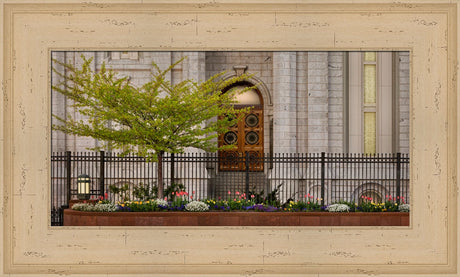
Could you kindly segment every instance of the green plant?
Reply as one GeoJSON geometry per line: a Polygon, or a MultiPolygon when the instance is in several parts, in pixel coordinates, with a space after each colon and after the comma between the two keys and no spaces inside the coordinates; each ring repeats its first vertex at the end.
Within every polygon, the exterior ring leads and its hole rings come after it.
{"type": "Polygon", "coordinates": [[[124,202],[119,205],[121,211],[138,212],[139,212],[160,211],[162,208],[158,206],[156,201],[152,201],[149,200],[145,201],[128,201],[124,202]]]}
{"type": "Polygon", "coordinates": [[[304,201],[289,201],[284,207],[286,211],[296,212],[303,211],[320,211],[321,209],[321,205],[315,201],[316,202],[304,201]]]}
{"type": "Polygon", "coordinates": [[[253,187],[253,189],[249,191],[249,194],[252,200],[256,203],[263,204],[267,204],[273,206],[279,206],[280,202],[278,198],[279,190],[283,183],[282,183],[277,186],[269,193],[266,196],[264,190],[257,192],[255,187],[253,187]]]}
{"type": "Polygon", "coordinates": [[[388,195],[386,201],[381,203],[375,203],[371,197],[363,196],[361,196],[361,203],[358,205],[357,210],[364,212],[395,212],[399,211],[398,202],[399,198],[394,198],[390,195],[388,195]]]}
{"type": "Polygon", "coordinates": [[[189,195],[187,192],[183,191],[177,191],[175,192],[171,192],[175,194],[174,197],[170,197],[172,198],[171,205],[170,205],[173,210],[182,210],[186,207],[185,206],[189,201],[189,195]]]}
{"type": "Polygon", "coordinates": [[[109,188],[110,192],[111,192],[119,197],[123,202],[125,201],[129,201],[129,197],[128,193],[129,189],[129,184],[124,184],[123,186],[119,187],[118,187],[115,185],[110,185],[109,188]]]}
{"type": "Polygon", "coordinates": [[[139,185],[134,187],[133,190],[133,196],[140,200],[144,201],[157,198],[157,195],[158,189],[156,185],[151,186],[148,184],[139,183],[139,185]]]}

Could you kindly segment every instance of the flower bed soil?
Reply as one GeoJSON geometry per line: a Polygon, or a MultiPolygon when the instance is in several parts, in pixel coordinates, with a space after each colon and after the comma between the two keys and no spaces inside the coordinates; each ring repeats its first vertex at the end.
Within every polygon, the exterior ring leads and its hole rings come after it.
{"type": "Polygon", "coordinates": [[[409,226],[409,213],[401,212],[385,212],[365,213],[359,212],[341,213],[319,212],[85,212],[66,209],[64,212],[64,226],[409,226]]]}

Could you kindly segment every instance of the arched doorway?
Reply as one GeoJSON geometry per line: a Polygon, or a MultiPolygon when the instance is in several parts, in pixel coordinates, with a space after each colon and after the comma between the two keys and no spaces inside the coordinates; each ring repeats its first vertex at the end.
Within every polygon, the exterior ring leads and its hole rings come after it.
{"type": "MultiPolygon", "coordinates": [[[[219,136],[219,147],[223,145],[235,145],[234,149],[231,150],[219,151],[220,162],[219,165],[219,170],[224,171],[241,171],[246,170],[245,157],[250,157],[249,171],[263,171],[263,162],[257,162],[257,158],[262,158],[264,153],[263,102],[260,92],[254,88],[237,95],[235,108],[242,108],[251,107],[250,111],[244,115],[242,119],[225,133],[219,136]]],[[[253,85],[247,83],[240,83],[231,87],[225,91],[234,90],[243,90],[253,85]]]]}

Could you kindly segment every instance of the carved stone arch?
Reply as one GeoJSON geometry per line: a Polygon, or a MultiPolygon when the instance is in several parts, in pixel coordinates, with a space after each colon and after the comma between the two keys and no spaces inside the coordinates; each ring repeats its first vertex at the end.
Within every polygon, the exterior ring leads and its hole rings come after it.
{"type": "MultiPolygon", "coordinates": [[[[270,119],[266,113],[271,103],[271,98],[267,88],[262,81],[255,77],[252,77],[247,80],[242,81],[228,87],[223,90],[224,94],[228,89],[237,88],[240,86],[255,86],[254,90],[249,91],[257,92],[258,101],[249,103],[244,103],[244,105],[234,105],[238,108],[254,104],[253,108],[249,113],[245,115],[243,119],[233,126],[224,134],[219,135],[218,142],[218,146],[234,145],[234,149],[222,151],[219,151],[220,162],[219,167],[219,171],[242,171],[245,164],[236,162],[243,157],[249,156],[252,161],[262,158],[265,152],[265,144],[267,132],[264,131],[270,128],[266,122],[270,119]]],[[[246,66],[234,66],[235,73],[229,73],[221,77],[225,80],[239,76],[245,72],[246,66]]],[[[250,171],[264,171],[263,163],[259,162],[250,163],[250,171]]]]}
{"type": "MultiPolygon", "coordinates": [[[[263,81],[259,78],[255,76],[251,77],[246,81],[252,85],[256,85],[258,90],[261,94],[264,105],[264,110],[267,111],[272,110],[268,108],[273,105],[271,96],[270,91],[263,81]]],[[[225,80],[241,75],[238,70],[234,70],[237,72],[231,72],[227,73],[222,76],[222,79],[225,80]]]]}
{"type": "MultiPolygon", "coordinates": [[[[263,104],[264,130],[264,148],[265,153],[273,153],[273,108],[272,95],[269,88],[267,86],[261,79],[255,76],[251,76],[247,81],[248,84],[253,85],[257,85],[257,89],[262,99],[263,104]]],[[[229,79],[233,77],[239,76],[245,72],[247,68],[247,66],[238,65],[233,67],[234,71],[226,73],[222,77],[223,81],[229,79]]],[[[252,72],[246,72],[250,74],[252,72]]]]}
{"type": "Polygon", "coordinates": [[[380,202],[385,201],[385,196],[388,195],[388,189],[384,186],[378,183],[372,182],[368,182],[360,185],[353,191],[352,199],[351,200],[357,202],[355,203],[359,203],[362,199],[361,196],[369,194],[374,194],[378,195],[379,199],[372,199],[374,200],[378,200],[375,202],[380,202]]]}

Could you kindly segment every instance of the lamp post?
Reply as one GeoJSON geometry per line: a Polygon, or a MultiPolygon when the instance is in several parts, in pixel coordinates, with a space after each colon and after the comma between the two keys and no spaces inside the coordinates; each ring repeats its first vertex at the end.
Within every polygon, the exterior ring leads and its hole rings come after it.
{"type": "Polygon", "coordinates": [[[79,200],[88,200],[90,197],[90,176],[86,174],[82,174],[77,177],[77,196],[79,200]]]}

